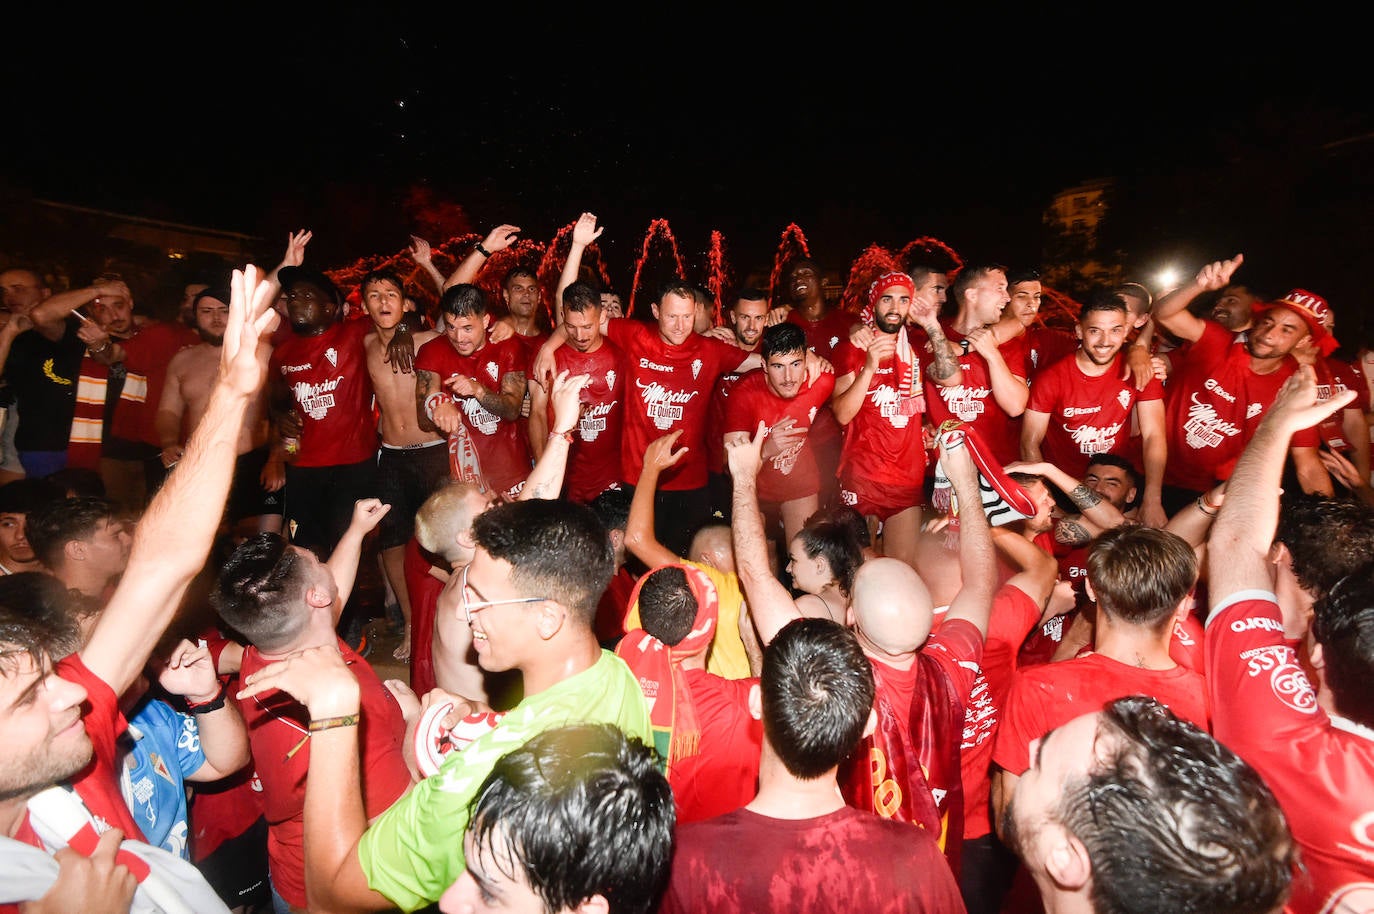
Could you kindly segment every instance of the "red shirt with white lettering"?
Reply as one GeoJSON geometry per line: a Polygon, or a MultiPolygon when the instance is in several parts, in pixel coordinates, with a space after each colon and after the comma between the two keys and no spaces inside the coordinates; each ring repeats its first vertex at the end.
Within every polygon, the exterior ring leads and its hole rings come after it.
{"type": "Polygon", "coordinates": [[[1214,735],[1258,771],[1286,814],[1307,872],[1294,877],[1292,898],[1286,910],[1297,912],[1370,910],[1374,868],[1374,731],[1349,720],[1329,715],[1321,706],[1297,654],[1284,637],[1280,611],[1271,593],[1250,591],[1233,595],[1215,606],[1206,626],[1207,686],[1214,714],[1214,735]]]}
{"type": "Polygon", "coordinates": [[[809,320],[801,316],[800,312],[794,309],[788,313],[787,320],[803,329],[808,348],[832,363],[834,354],[840,343],[848,340],[850,328],[857,320],[854,316],[838,308],[834,308],[817,320],[809,320]]]}
{"type": "Polygon", "coordinates": [[[711,394],[720,375],[737,368],[750,355],[734,345],[693,333],[681,345],[671,346],[662,340],[656,325],[630,318],[611,318],[606,334],[625,352],[627,373],[624,446],[622,454],[622,482],[637,485],[645,451],[652,441],[678,429],[684,430],[674,447],[690,449],[676,465],[662,471],[657,485],[660,491],[693,490],[707,486],[706,424],[711,394]]]}
{"type": "MultiPolygon", "coordinates": [[[[954,387],[943,387],[931,381],[927,369],[934,357],[922,347],[916,349],[922,361],[927,407],[932,423],[938,428],[945,421],[958,420],[974,428],[997,460],[1003,464],[1019,460],[1019,415],[1015,421],[999,406],[994,398],[989,366],[985,358],[971,348],[958,359],[962,374],[962,383],[954,387]]],[[[998,347],[1012,374],[1024,380],[1027,375],[1028,350],[1022,336],[998,347]]],[[[965,337],[955,331],[951,323],[942,320],[941,324],[948,340],[959,345],[965,337]]]]}
{"type": "MultiPolygon", "coordinates": [[[[1164,483],[1193,491],[1206,490],[1230,476],[1234,464],[1285,380],[1297,369],[1297,362],[1288,356],[1276,370],[1261,376],[1250,369],[1251,358],[1244,339],[1211,320],[1204,320],[1203,334],[1188,347],[1186,357],[1175,361],[1176,367],[1165,389],[1166,422],[1168,454],[1164,483]]],[[[1291,446],[1317,446],[1316,429],[1306,429],[1293,435],[1291,446]]]]}
{"type": "Polygon", "coordinates": [[[1105,452],[1127,458],[1137,467],[1141,466],[1140,440],[1132,437],[1132,414],[1137,402],[1163,399],[1163,387],[1157,379],[1151,378],[1144,391],[1138,391],[1133,379],[1122,381],[1123,357],[1119,353],[1105,372],[1095,377],[1085,373],[1073,353],[1044,369],[1030,388],[1027,410],[1048,414],[1049,420],[1041,446],[1042,457],[1075,478],[1084,478],[1091,457],[1105,452]]]}
{"type": "Polygon", "coordinates": [[[271,354],[270,371],[282,378],[291,390],[303,427],[299,448],[293,463],[297,467],[342,466],[375,458],[379,445],[373,386],[367,368],[363,339],[372,327],[371,321],[346,321],[336,323],[317,336],[293,335],[282,342],[271,354]]]}
{"type": "MultiPolygon", "coordinates": [[[[897,388],[897,358],[889,357],[882,361],[870,380],[867,393],[858,411],[845,427],[840,466],[840,480],[855,478],[867,480],[872,484],[918,488],[924,481],[927,456],[922,431],[922,410],[927,398],[924,393],[909,397],[897,388]]],[[[866,352],[855,347],[847,339],[836,348],[833,359],[836,376],[857,375],[866,360],[866,352]]],[[[915,369],[922,370],[919,361],[915,369]]]]}
{"type": "MultiPolygon", "coordinates": [[[[486,409],[476,397],[464,397],[457,400],[465,427],[477,453],[483,480],[491,491],[506,493],[516,490],[529,474],[532,464],[528,441],[517,420],[504,419],[486,409]]],[[[514,337],[497,342],[488,341],[470,356],[460,356],[446,336],[440,335],[423,344],[415,357],[415,369],[436,373],[441,388],[446,391],[445,380],[454,375],[470,377],[489,391],[501,392],[501,378],[512,372],[525,372],[528,366],[524,344],[514,337]]]]}
{"type": "MultiPolygon", "coordinates": [[[[746,432],[752,437],[760,420],[770,428],[787,418],[794,419],[794,429],[808,432],[819,409],[828,402],[834,387],[834,374],[822,373],[813,384],[804,382],[795,398],[784,398],[770,390],[764,369],[755,369],[742,376],[730,397],[724,432],[746,432]]],[[[815,454],[808,435],[785,452],[765,460],[758,476],[758,497],[762,502],[779,503],[818,494],[820,482],[815,454]]]]}
{"type": "MultiPolygon", "coordinates": [[[[606,489],[620,482],[623,418],[625,409],[624,396],[625,358],[620,348],[606,338],[596,350],[584,353],[566,345],[560,347],[553,353],[557,373],[567,369],[571,375],[590,374],[591,380],[581,391],[582,412],[575,430],[565,473],[565,492],[571,501],[587,504],[606,489]]],[[[550,401],[548,409],[549,430],[553,430],[553,409],[550,401]]]]}

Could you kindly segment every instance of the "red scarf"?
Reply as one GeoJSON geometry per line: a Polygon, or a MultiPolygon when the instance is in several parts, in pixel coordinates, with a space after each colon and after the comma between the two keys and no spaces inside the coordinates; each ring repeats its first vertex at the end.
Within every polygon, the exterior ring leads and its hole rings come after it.
{"type": "Polygon", "coordinates": [[[83,356],[76,387],[76,396],[67,452],[67,466],[98,470],[102,451],[103,425],[109,378],[109,367],[93,358],[88,348],[83,356]]]}
{"type": "Polygon", "coordinates": [[[963,802],[960,757],[965,711],[953,681],[934,659],[922,653],[916,653],[917,677],[908,720],[903,720],[890,697],[897,688],[884,682],[903,674],[880,663],[872,663],[877,687],[874,701],[879,723],[874,733],[863,741],[840,773],[841,790],[848,804],[893,820],[913,823],[934,835],[957,875],[963,830],[963,802]],[[942,791],[943,799],[938,803],[934,791],[942,791]]]}
{"type": "MultiPolygon", "coordinates": [[[[700,749],[700,728],[694,704],[681,667],[682,660],[702,654],[710,647],[716,628],[719,604],[716,588],[708,576],[699,569],[683,562],[659,567],[681,568],[697,601],[697,613],[690,632],[677,645],[670,647],[640,628],[630,631],[617,643],[616,652],[629,666],[648,702],[655,746],[669,767],[679,759],[697,755],[700,749]]],[[[660,569],[655,569],[638,578],[630,600],[630,607],[637,607],[641,588],[648,575],[660,569]]]]}

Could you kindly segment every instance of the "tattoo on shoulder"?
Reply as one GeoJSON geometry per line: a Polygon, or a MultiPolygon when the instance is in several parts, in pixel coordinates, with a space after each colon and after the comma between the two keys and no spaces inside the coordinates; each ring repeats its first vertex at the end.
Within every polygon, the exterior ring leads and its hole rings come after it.
{"type": "Polygon", "coordinates": [[[1092,540],[1092,534],[1077,520],[1064,519],[1055,525],[1054,538],[1059,544],[1077,547],[1085,545],[1092,540]]]}

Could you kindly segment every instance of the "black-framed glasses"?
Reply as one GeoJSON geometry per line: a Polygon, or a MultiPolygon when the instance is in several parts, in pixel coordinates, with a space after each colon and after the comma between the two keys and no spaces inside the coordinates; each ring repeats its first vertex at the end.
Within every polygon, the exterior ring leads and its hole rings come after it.
{"type": "Polygon", "coordinates": [[[460,573],[460,604],[463,610],[467,623],[471,625],[474,613],[495,605],[522,604],[545,602],[547,598],[537,597],[525,597],[494,600],[469,600],[468,595],[467,575],[470,566],[465,565],[460,573]]]}

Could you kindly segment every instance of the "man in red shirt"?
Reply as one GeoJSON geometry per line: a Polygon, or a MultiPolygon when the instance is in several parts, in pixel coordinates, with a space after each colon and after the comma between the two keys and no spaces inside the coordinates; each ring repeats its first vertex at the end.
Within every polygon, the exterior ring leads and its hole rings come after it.
{"type": "MultiPolygon", "coordinates": [[[[8,895],[12,902],[44,900],[48,906],[65,910],[108,910],[111,899],[131,899],[134,879],[114,855],[122,837],[142,837],[120,792],[117,741],[125,726],[117,700],[141,674],[154,647],[176,614],[185,590],[208,557],[230,485],[240,424],[265,378],[256,345],[269,335],[277,319],[271,307],[275,284],[260,281],[252,266],[234,278],[229,324],[221,354],[221,370],[214,392],[178,466],[151,502],[135,533],[128,569],[81,651],[52,664],[53,646],[36,624],[7,609],[0,610],[0,742],[6,747],[0,767],[5,799],[0,801],[0,833],[39,850],[45,846],[30,822],[27,802],[46,788],[70,780],[96,832],[106,831],[89,858],[70,850],[57,850],[57,881],[30,895],[8,895]]],[[[191,910],[225,910],[212,891],[193,871],[189,875],[206,897],[186,895],[191,910]]],[[[11,890],[15,884],[8,875],[0,884],[11,890]]],[[[217,696],[196,696],[211,705],[217,696]]]]}
{"type": "MultiPolygon", "coordinates": [[[[707,434],[708,464],[712,513],[728,524],[732,489],[726,470],[724,440],[726,413],[731,392],[745,373],[728,372],[720,376],[712,395],[707,434]]],[[[734,304],[726,314],[727,325],[709,330],[707,334],[737,345],[747,353],[759,350],[769,313],[767,293],[760,289],[746,288],[739,291],[734,304]]],[[[834,488],[833,471],[830,479],[821,479],[822,485],[834,488]]]]}
{"type": "MultiPolygon", "coordinates": [[[[1254,326],[1239,336],[1222,324],[1195,316],[1187,306],[1202,293],[1224,288],[1243,261],[1242,255],[1205,265],[1189,282],[1159,299],[1153,314],[1158,325],[1189,343],[1183,356],[1175,360],[1165,391],[1168,462],[1165,473],[1164,508],[1170,515],[1230,475],[1234,463],[1283,383],[1298,367],[1291,351],[1309,337],[1316,342],[1328,335],[1310,301],[1287,298],[1269,304],[1254,326]]],[[[1315,428],[1297,431],[1290,445],[1291,469],[1303,491],[1331,495],[1331,481],[1317,453],[1319,438],[1315,428]]]]}
{"type": "Polygon", "coordinates": [[[445,332],[422,346],[415,356],[416,396],[421,406],[421,423],[449,436],[451,476],[512,499],[518,493],[533,465],[530,450],[518,422],[525,393],[527,360],[521,343],[511,337],[495,343],[487,338],[491,320],[484,291],[476,285],[461,283],[445,290],[439,304],[445,332]]]}
{"type": "Polygon", "coordinates": [[[1374,577],[1368,564],[1334,583],[1298,552],[1276,582],[1273,547],[1280,514],[1278,493],[1286,455],[1294,435],[1336,413],[1355,398],[1352,390],[1322,399],[1312,368],[1304,366],[1284,384],[1237,463],[1208,542],[1210,613],[1206,629],[1207,681],[1217,736],[1260,772],[1283,806],[1300,850],[1303,871],[1295,875],[1290,911],[1303,913],[1369,910],[1374,871],[1370,824],[1374,801],[1374,704],[1368,696],[1374,665],[1368,645],[1374,640],[1374,577]],[[1299,607],[1275,597],[1294,575],[1313,602],[1309,621],[1299,607]]]}
{"type": "Polygon", "coordinates": [[[876,541],[876,527],[882,526],[882,554],[915,564],[924,493],[927,451],[922,425],[928,397],[922,382],[923,363],[929,385],[940,389],[960,383],[961,375],[938,320],[938,306],[933,292],[914,299],[915,284],[906,273],[890,272],[876,279],[868,291],[872,322],[858,335],[858,345],[846,338],[835,350],[836,380],[831,405],[835,418],[845,430],[840,469],[840,500],[865,516],[876,541]],[[931,351],[924,359],[904,329],[908,318],[917,322],[931,340],[931,351]]]}
{"type": "Polygon", "coordinates": [[[1081,309],[1076,331],[1081,344],[1071,355],[1041,369],[1030,389],[1029,400],[1022,421],[1020,448],[1022,461],[1049,461],[1074,478],[1084,478],[1090,458],[1103,453],[1123,456],[1144,471],[1145,483],[1140,510],[1141,522],[1161,528],[1167,520],[1160,500],[1167,453],[1162,384],[1152,378],[1141,392],[1132,379],[1123,379],[1124,360],[1121,351],[1131,327],[1126,303],[1110,292],[1091,296],[1081,309]]]}
{"type": "MultiPolygon", "coordinates": [[[[261,533],[238,546],[221,571],[211,600],[223,621],[250,642],[243,653],[239,677],[245,679],[271,663],[312,647],[335,646],[358,680],[363,708],[359,720],[359,768],[366,773],[363,783],[364,804],[369,818],[380,814],[410,787],[411,777],[403,757],[402,744],[406,728],[400,706],[370,666],[335,633],[338,617],[354,584],[364,538],[391,509],[375,498],[356,503],[351,524],[326,563],[275,533],[261,533]]],[[[299,910],[307,907],[303,852],[305,785],[310,756],[310,712],[288,694],[276,690],[237,702],[247,726],[252,756],[262,786],[264,811],[268,824],[268,858],[273,895],[299,910]]]]}
{"type": "Polygon", "coordinates": [[[751,437],[761,420],[768,429],[765,445],[765,464],[759,476],[759,495],[763,509],[781,517],[784,541],[790,543],[809,517],[818,510],[821,484],[816,457],[809,436],[815,416],[829,402],[834,386],[834,374],[821,374],[813,383],[806,380],[806,337],[797,325],[785,322],[767,328],[762,335],[761,354],[765,363],[763,369],[751,371],[741,377],[730,394],[723,439],[745,440],[751,437]]]}

